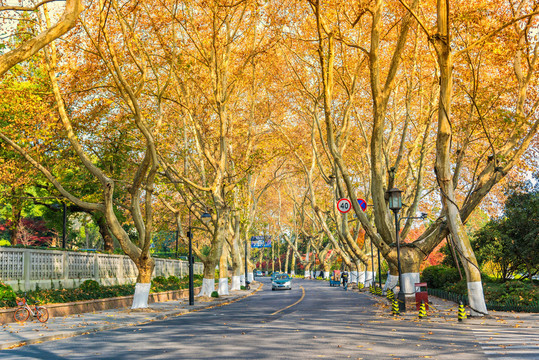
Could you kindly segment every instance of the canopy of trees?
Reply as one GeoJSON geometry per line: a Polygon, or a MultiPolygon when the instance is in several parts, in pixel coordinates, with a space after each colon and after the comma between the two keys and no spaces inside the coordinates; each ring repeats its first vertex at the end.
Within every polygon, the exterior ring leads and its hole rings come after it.
{"type": "Polygon", "coordinates": [[[178,231],[177,241],[187,243],[187,227],[194,233],[195,252],[205,265],[203,294],[213,291],[214,269],[232,264],[234,278],[241,278],[245,256],[242,248],[252,235],[271,235],[287,244],[286,261],[300,262],[307,271],[319,259],[328,264],[335,255],[349,268],[369,272],[373,264],[371,246],[380,251],[392,274],[396,276],[395,217],[388,207],[387,189],[398,188],[403,191],[403,207],[400,213],[403,273],[417,274],[423,261],[448,237],[465,269],[472,309],[478,314],[485,313],[478,262],[464,227],[478,208],[495,215],[504,199],[501,184],[521,179],[537,164],[538,90],[538,3],[531,0],[437,1],[372,0],[368,1],[203,0],[73,0],[54,7],[49,1],[17,7],[0,4],[10,36],[5,39],[0,60],[0,117],[2,200],[14,204],[29,187],[38,184],[53,196],[90,215],[111,250],[113,238],[138,266],[140,283],[148,283],[153,265],[150,250],[156,231],[178,231]],[[339,198],[352,198],[353,211],[343,215],[334,207],[339,198]],[[356,199],[364,198],[370,206],[364,213],[356,199]],[[208,225],[201,221],[202,213],[212,214],[208,225]],[[428,221],[417,220],[418,212],[428,213],[428,221]],[[303,255],[316,252],[314,260],[303,255]]]}

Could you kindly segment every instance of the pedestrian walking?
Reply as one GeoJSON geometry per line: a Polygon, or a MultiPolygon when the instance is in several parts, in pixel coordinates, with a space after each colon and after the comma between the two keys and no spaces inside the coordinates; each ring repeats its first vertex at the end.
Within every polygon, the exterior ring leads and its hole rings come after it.
{"type": "Polygon", "coordinates": [[[346,289],[347,291],[348,278],[348,274],[345,270],[345,272],[343,272],[342,277],[342,283],[345,291],[346,289]]]}

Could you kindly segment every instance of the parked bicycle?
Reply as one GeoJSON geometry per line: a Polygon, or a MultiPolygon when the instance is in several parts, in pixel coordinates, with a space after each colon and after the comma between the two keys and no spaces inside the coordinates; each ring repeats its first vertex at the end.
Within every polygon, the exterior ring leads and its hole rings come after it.
{"type": "Polygon", "coordinates": [[[33,317],[37,317],[38,321],[45,323],[49,318],[49,314],[47,309],[43,306],[39,306],[37,301],[33,306],[29,306],[25,298],[18,298],[17,301],[18,308],[15,310],[14,317],[15,321],[19,322],[23,322],[28,319],[31,314],[33,317]]]}

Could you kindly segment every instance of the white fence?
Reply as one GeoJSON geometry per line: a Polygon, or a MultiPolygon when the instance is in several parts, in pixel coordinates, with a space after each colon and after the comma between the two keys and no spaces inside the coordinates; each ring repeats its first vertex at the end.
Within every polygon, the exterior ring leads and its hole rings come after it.
{"type": "MultiPolygon", "coordinates": [[[[128,256],[90,253],[10,248],[0,247],[0,281],[10,285],[16,290],[33,290],[38,286],[43,289],[53,288],[76,288],[85,280],[92,279],[103,285],[110,285],[134,283],[138,274],[135,264],[128,256]]],[[[167,277],[171,275],[182,277],[188,274],[188,265],[187,261],[167,259],[154,259],[156,265],[152,277],[159,276],[167,277]]],[[[203,268],[203,263],[194,263],[194,274],[202,274],[203,268]]]]}

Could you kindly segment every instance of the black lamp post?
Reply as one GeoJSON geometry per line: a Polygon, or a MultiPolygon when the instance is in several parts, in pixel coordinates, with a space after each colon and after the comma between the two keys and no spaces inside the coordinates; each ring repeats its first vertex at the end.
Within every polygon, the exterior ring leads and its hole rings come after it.
{"type": "Polygon", "coordinates": [[[381,273],[381,261],[380,254],[380,250],[379,248],[377,249],[378,253],[378,265],[379,287],[382,288],[381,273]]]}
{"type": "Polygon", "coordinates": [[[405,295],[403,290],[403,286],[401,266],[400,259],[399,224],[398,213],[402,207],[402,203],[401,196],[402,191],[396,188],[393,188],[387,191],[388,195],[389,204],[389,208],[394,212],[396,232],[397,257],[398,263],[399,288],[399,292],[397,298],[399,305],[399,312],[406,312],[406,304],[405,295]]]}
{"type": "Polygon", "coordinates": [[[179,230],[178,228],[175,232],[175,254],[177,260],[178,258],[178,250],[179,234],[179,230]]]}
{"type": "Polygon", "coordinates": [[[65,249],[66,247],[67,231],[66,233],[67,217],[67,207],[66,202],[63,202],[63,224],[62,243],[62,248],[65,249]]]}
{"type": "Polygon", "coordinates": [[[370,242],[371,252],[371,265],[372,275],[371,282],[369,287],[372,286],[374,287],[375,285],[375,279],[374,260],[373,245],[372,238],[370,242]]]}
{"type": "Polygon", "coordinates": [[[245,269],[244,273],[245,275],[244,284],[245,288],[247,286],[248,278],[248,239],[245,240],[245,245],[244,249],[245,253],[244,259],[245,265],[245,269]]]}

